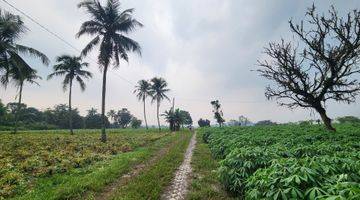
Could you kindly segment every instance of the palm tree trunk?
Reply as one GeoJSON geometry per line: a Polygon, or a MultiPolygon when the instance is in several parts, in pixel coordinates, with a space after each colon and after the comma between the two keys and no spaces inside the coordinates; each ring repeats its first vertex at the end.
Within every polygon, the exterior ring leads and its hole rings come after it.
{"type": "Polygon", "coordinates": [[[19,93],[19,97],[17,109],[15,116],[15,123],[14,130],[14,134],[16,134],[18,129],[18,120],[21,108],[22,95],[23,83],[22,81],[20,84],[19,93]]]}
{"type": "Polygon", "coordinates": [[[69,126],[71,135],[75,134],[73,132],[72,114],[72,108],[71,104],[72,88],[72,80],[70,80],[69,96],[69,126]]]}
{"type": "Polygon", "coordinates": [[[157,101],[157,118],[159,131],[161,131],[160,123],[159,116],[159,111],[160,103],[161,102],[157,101]]]}
{"type": "Polygon", "coordinates": [[[144,97],[143,101],[143,105],[144,115],[144,119],[146,127],[147,131],[148,129],[148,127],[146,115],[146,104],[145,106],[146,102],[144,101],[146,101],[144,97]]]}
{"type": "Polygon", "coordinates": [[[101,139],[102,142],[106,142],[107,140],[106,132],[105,115],[105,106],[106,84],[106,78],[107,70],[107,66],[104,66],[103,77],[102,94],[102,105],[101,110],[102,122],[101,139]]]}

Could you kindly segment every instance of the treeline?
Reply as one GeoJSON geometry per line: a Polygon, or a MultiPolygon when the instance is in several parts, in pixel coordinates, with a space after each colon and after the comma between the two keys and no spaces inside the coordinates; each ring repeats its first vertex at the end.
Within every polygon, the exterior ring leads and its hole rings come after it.
{"type": "MultiPolygon", "coordinates": [[[[68,105],[64,104],[55,105],[53,108],[49,108],[43,111],[33,107],[29,107],[25,104],[21,103],[21,108],[18,114],[18,120],[19,130],[39,130],[62,129],[68,129],[70,126],[68,105]]],[[[118,111],[111,110],[105,118],[106,128],[126,128],[128,127],[137,128],[141,127],[142,121],[133,116],[128,109],[124,108],[118,111]]],[[[71,111],[72,119],[72,125],[74,129],[97,129],[101,128],[102,118],[100,113],[94,108],[88,109],[86,116],[81,116],[77,108],[73,108],[71,111]]],[[[0,131],[12,131],[14,126],[16,114],[18,107],[18,103],[11,102],[6,105],[0,101],[0,131]]]]}

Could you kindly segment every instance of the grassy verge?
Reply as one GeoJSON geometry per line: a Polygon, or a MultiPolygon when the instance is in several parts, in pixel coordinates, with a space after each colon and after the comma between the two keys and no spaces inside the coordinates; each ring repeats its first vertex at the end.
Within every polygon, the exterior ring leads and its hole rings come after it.
{"type": "Polygon", "coordinates": [[[192,159],[192,166],[193,170],[192,181],[190,185],[189,192],[187,198],[189,200],[202,200],[206,199],[209,200],[230,199],[234,198],[229,197],[225,191],[224,191],[219,182],[216,171],[218,167],[218,162],[212,158],[210,150],[207,145],[203,141],[201,133],[197,133],[197,143],[192,159]]]}
{"type": "Polygon", "coordinates": [[[82,199],[82,195],[86,192],[90,192],[90,193],[99,191],[108,184],[112,182],[122,175],[130,171],[134,165],[144,162],[152,157],[156,152],[167,144],[177,139],[177,137],[173,135],[168,135],[152,143],[150,143],[145,147],[138,148],[131,152],[116,155],[113,159],[95,164],[86,168],[83,168],[71,171],[65,174],[55,175],[49,178],[40,178],[37,182],[37,184],[34,189],[25,195],[18,197],[13,198],[15,199],[42,199],[46,200],[65,199],[82,199]]]}
{"type": "Polygon", "coordinates": [[[166,186],[169,185],[173,177],[173,175],[178,166],[183,162],[184,154],[191,138],[192,134],[188,132],[181,132],[176,134],[177,140],[178,140],[177,144],[173,145],[166,154],[146,170],[141,173],[137,177],[133,179],[124,187],[120,188],[114,195],[113,199],[120,200],[138,200],[145,199],[147,200],[152,199],[156,200],[159,199],[166,186]]]}

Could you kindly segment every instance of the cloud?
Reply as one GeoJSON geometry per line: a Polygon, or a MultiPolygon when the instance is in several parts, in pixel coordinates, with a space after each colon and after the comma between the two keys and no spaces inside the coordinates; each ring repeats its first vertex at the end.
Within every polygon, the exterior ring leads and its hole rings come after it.
{"type": "MultiPolygon", "coordinates": [[[[247,115],[253,120],[271,119],[277,121],[293,121],[311,118],[317,118],[317,115],[311,116],[309,111],[301,109],[294,111],[278,107],[275,102],[266,101],[264,95],[264,87],[270,83],[262,78],[255,72],[257,60],[263,58],[262,49],[271,41],[277,41],[282,37],[291,40],[293,36],[288,27],[288,20],[292,18],[297,21],[302,19],[307,7],[311,5],[313,1],[292,1],[282,0],[278,1],[212,0],[140,0],[122,0],[122,8],[136,8],[135,17],[146,26],[130,35],[141,44],[143,50],[142,57],[131,55],[129,63],[121,63],[120,69],[113,69],[109,71],[107,100],[107,108],[117,109],[128,107],[130,111],[140,118],[142,117],[142,107],[133,94],[134,84],[141,79],[149,79],[155,76],[162,76],[166,78],[172,91],[169,95],[176,98],[176,105],[190,111],[195,121],[201,117],[212,119],[210,100],[219,99],[223,106],[226,119],[236,118],[240,115],[247,115]]],[[[27,1],[13,0],[12,3],[27,13],[54,32],[60,35],[77,48],[81,50],[90,39],[89,37],[76,39],[75,35],[81,24],[88,16],[76,7],[77,1],[37,0],[27,1]]],[[[26,86],[24,92],[24,100],[27,104],[45,109],[59,103],[66,103],[68,94],[62,92],[60,84],[61,79],[55,79],[51,81],[42,80],[40,88],[33,86],[26,86]]],[[[31,22],[26,18],[25,22],[31,31],[23,38],[22,43],[36,48],[44,52],[52,59],[63,53],[77,54],[78,53],[31,22]]],[[[86,60],[91,63],[90,70],[96,75],[94,79],[88,82],[87,90],[82,94],[76,85],[74,95],[74,103],[84,115],[90,107],[100,108],[101,80],[101,74],[96,63],[96,51],[86,60]]],[[[315,2],[321,12],[325,12],[333,3],[341,14],[360,6],[360,1],[353,0],[344,2],[332,0],[315,2]]],[[[331,103],[328,105],[330,116],[349,115],[359,115],[360,108],[357,104],[347,105],[331,103]]],[[[10,88],[5,92],[1,92],[0,98],[6,102],[13,101],[16,92],[16,88],[10,88]]],[[[51,72],[51,67],[45,68],[37,61],[29,59],[30,63],[37,68],[43,77],[51,72]]],[[[156,124],[155,107],[148,103],[149,120],[151,124],[156,124]]],[[[162,106],[162,111],[170,107],[171,103],[165,101],[162,106]]],[[[18,13],[1,2],[1,7],[12,12],[18,13]]]]}

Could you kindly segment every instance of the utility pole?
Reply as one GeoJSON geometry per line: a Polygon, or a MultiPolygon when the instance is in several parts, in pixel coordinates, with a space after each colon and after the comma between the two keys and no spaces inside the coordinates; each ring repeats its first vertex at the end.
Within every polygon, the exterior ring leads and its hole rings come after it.
{"type": "Polygon", "coordinates": [[[172,105],[172,110],[174,113],[175,100],[175,98],[173,98],[172,105]]]}

